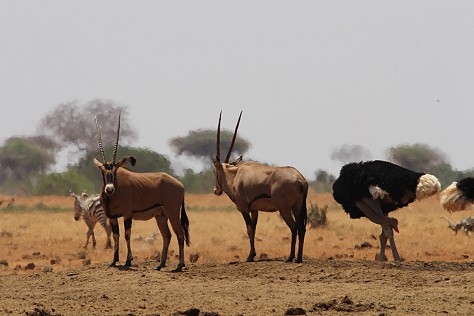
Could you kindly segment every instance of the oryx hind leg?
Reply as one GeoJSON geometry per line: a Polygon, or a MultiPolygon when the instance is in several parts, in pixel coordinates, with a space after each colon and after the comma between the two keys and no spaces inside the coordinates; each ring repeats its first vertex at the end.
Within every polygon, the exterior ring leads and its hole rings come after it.
{"type": "Polygon", "coordinates": [[[177,267],[173,272],[181,272],[184,267],[185,267],[184,250],[184,242],[185,240],[184,235],[184,231],[181,225],[179,214],[179,207],[176,212],[177,213],[173,213],[173,216],[170,216],[169,219],[171,226],[177,237],[179,249],[179,263],[177,267]]]}
{"type": "Polygon", "coordinates": [[[297,226],[295,221],[293,218],[291,209],[287,209],[285,210],[280,210],[280,214],[287,225],[290,229],[291,233],[291,241],[290,254],[287,260],[287,262],[291,262],[294,260],[295,256],[295,250],[297,234],[297,226]]]}
{"type": "Polygon", "coordinates": [[[303,217],[307,214],[301,214],[302,211],[306,212],[306,208],[305,207],[303,208],[293,209],[293,213],[295,220],[297,228],[298,242],[298,251],[295,263],[301,263],[302,261],[303,253],[304,241],[306,230],[306,222],[303,217]]]}
{"type": "Polygon", "coordinates": [[[256,228],[258,220],[258,211],[252,211],[251,214],[250,214],[246,212],[241,212],[243,216],[247,228],[247,232],[249,239],[250,247],[250,251],[246,261],[249,262],[253,262],[256,255],[256,251],[254,242],[255,238],[256,228]]]}
{"type": "Polygon", "coordinates": [[[161,270],[166,264],[167,257],[168,253],[168,250],[171,238],[171,233],[169,227],[167,223],[168,219],[167,218],[162,211],[155,218],[159,229],[163,239],[163,245],[161,255],[160,263],[156,268],[155,266],[155,270],[161,270]]]}
{"type": "Polygon", "coordinates": [[[126,239],[127,249],[127,257],[125,265],[127,267],[131,266],[131,262],[133,259],[131,248],[131,236],[132,218],[130,217],[124,217],[125,241],[126,239]]]}

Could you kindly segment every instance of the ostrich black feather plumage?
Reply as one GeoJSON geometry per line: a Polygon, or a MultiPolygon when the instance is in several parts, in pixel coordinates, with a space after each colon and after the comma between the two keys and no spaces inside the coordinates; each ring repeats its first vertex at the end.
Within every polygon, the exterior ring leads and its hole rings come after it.
{"type": "Polygon", "coordinates": [[[377,160],[357,163],[349,163],[341,168],[340,175],[333,185],[333,195],[336,201],[341,204],[344,210],[353,218],[365,217],[364,213],[355,205],[355,201],[365,198],[373,198],[369,190],[369,186],[376,186],[388,193],[390,197],[389,199],[382,199],[380,202],[383,213],[386,214],[399,208],[406,206],[415,200],[416,196],[416,191],[420,178],[425,173],[415,172],[410,170],[386,161],[377,160]]]}

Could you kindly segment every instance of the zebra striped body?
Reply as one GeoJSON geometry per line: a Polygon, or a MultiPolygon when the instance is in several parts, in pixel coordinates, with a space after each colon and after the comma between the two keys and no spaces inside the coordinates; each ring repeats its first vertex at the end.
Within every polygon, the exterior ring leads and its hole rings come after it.
{"type": "Polygon", "coordinates": [[[98,194],[89,197],[86,193],[82,193],[80,196],[71,192],[71,196],[75,197],[74,208],[74,218],[77,222],[81,217],[88,227],[87,238],[84,248],[87,248],[89,241],[90,237],[92,237],[93,247],[96,248],[96,241],[94,233],[94,229],[97,222],[101,222],[100,223],[106,232],[107,236],[107,240],[105,248],[111,248],[111,228],[109,224],[108,219],[101,205],[100,200],[100,195],[98,194]]]}

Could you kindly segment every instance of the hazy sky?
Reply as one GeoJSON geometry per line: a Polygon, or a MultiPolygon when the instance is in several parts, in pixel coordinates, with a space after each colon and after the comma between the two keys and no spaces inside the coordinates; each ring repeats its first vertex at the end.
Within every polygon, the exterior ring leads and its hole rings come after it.
{"type": "Polygon", "coordinates": [[[282,165],[293,165],[311,179],[315,170],[321,168],[338,174],[341,164],[330,159],[333,150],[345,144],[362,145],[372,153],[372,158],[384,158],[386,148],[404,143],[426,143],[447,153],[451,164],[459,170],[474,167],[474,145],[471,141],[474,106],[474,1],[468,1],[230,1],[12,1],[0,0],[0,102],[1,112],[0,143],[12,135],[31,135],[36,133],[39,120],[60,103],[75,101],[84,103],[96,98],[109,99],[129,107],[131,124],[137,128],[139,136],[136,146],[145,146],[176,159],[168,144],[169,138],[186,135],[192,129],[216,127],[219,111],[223,111],[223,127],[233,130],[240,110],[244,111],[239,133],[253,144],[246,157],[282,165]]]}

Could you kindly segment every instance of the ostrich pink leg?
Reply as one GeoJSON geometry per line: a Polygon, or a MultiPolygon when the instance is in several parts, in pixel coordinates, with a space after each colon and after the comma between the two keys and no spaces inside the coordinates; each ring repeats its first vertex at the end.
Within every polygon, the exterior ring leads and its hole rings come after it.
{"type": "Polygon", "coordinates": [[[395,243],[393,235],[393,229],[389,222],[389,218],[383,214],[379,201],[367,198],[363,198],[359,201],[356,201],[356,205],[364,214],[368,219],[377,224],[381,225],[382,229],[382,234],[380,237],[380,257],[379,259],[383,261],[385,257],[385,251],[387,239],[389,240],[392,251],[393,256],[395,261],[400,261],[400,259],[395,243]],[[381,236],[384,235],[384,237],[381,236]]]}

